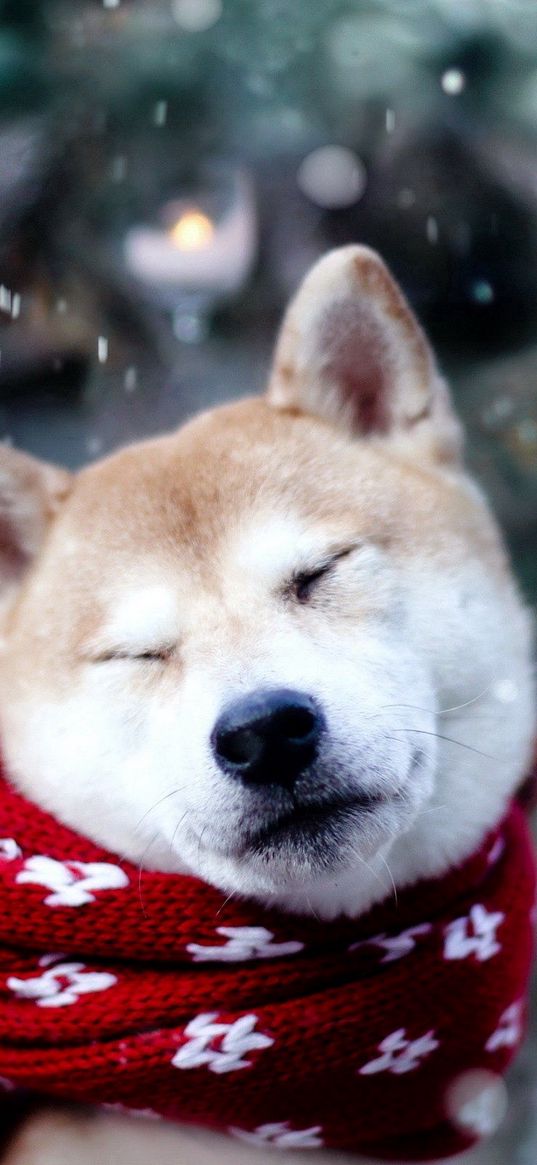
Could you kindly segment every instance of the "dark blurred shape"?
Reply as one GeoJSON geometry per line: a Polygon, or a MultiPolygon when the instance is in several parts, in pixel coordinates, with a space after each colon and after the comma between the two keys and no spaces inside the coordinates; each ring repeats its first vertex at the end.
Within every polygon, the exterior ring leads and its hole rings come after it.
{"type": "Polygon", "coordinates": [[[406,133],[372,157],[365,197],[351,210],[326,214],[322,226],[324,240],[334,246],[359,237],[380,250],[400,280],[432,336],[449,358],[458,362],[476,353],[515,348],[535,332],[535,304],[537,297],[537,247],[536,208],[523,193],[507,186],[495,168],[493,160],[477,155],[469,137],[442,126],[422,137],[406,133]]]}
{"type": "Polygon", "coordinates": [[[170,426],[203,406],[262,388],[275,330],[288,297],[311,262],[327,247],[358,240],[377,247],[392,267],[435,343],[469,432],[468,458],[497,507],[529,596],[537,594],[537,405],[535,387],[537,328],[537,4],[516,0],[486,5],[474,0],[307,0],[97,0],[0,0],[0,422],[4,435],[50,458],[76,466],[118,444],[170,426]],[[172,228],[163,213],[172,206],[209,212],[213,243],[225,192],[216,181],[207,202],[208,174],[241,173],[253,194],[257,263],[244,264],[244,280],[227,278],[226,263],[211,271],[204,253],[204,317],[199,316],[199,290],[158,282],[159,272],[173,257],[172,228]],[[128,238],[149,239],[150,258],[162,253],[156,279],[143,280],[129,261],[128,238]],[[174,295],[181,312],[172,330],[174,295]]]}

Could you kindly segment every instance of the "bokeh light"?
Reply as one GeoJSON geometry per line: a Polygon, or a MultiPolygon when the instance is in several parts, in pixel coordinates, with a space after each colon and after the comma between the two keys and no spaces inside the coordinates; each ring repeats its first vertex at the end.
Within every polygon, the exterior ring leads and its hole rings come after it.
{"type": "Polygon", "coordinates": [[[302,162],[297,173],[297,182],[304,194],[319,206],[329,208],[339,208],[351,206],[361,197],[365,189],[367,178],[364,164],[351,150],[340,146],[325,146],[311,152],[302,162]]]}

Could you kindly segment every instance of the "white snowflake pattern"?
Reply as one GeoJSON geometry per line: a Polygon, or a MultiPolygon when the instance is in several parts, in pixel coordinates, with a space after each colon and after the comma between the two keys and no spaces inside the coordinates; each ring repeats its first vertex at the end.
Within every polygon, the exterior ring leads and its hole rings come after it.
{"type": "Polygon", "coordinates": [[[501,1016],[496,1029],[487,1041],[485,1047],[488,1052],[493,1052],[503,1047],[516,1047],[522,1038],[523,1030],[522,1023],[524,1006],[523,1001],[519,1000],[509,1006],[501,1016]]]}
{"type": "Polygon", "coordinates": [[[218,1013],[203,1013],[194,1018],[187,1026],[184,1033],[188,1040],[175,1054],[171,1062],[174,1067],[185,1069],[207,1066],[210,1071],[221,1074],[250,1067],[252,1062],[246,1058],[250,1051],[267,1048],[274,1043],[273,1038],[254,1030],[259,1019],[254,1015],[245,1015],[231,1023],[218,1021],[218,1013]]]}
{"type": "Polygon", "coordinates": [[[191,943],[185,948],[193,957],[193,962],[210,961],[236,962],[259,958],[274,958],[299,953],[304,947],[304,943],[297,941],[274,943],[274,934],[266,928],[260,927],[241,926],[237,927],[218,927],[216,933],[229,940],[224,944],[214,946],[191,943]]]}
{"type": "Polygon", "coordinates": [[[46,856],[37,855],[27,859],[22,870],[16,876],[16,882],[39,885],[53,892],[44,898],[44,904],[53,907],[59,906],[76,907],[95,901],[95,892],[102,890],[124,888],[129,882],[127,874],[119,867],[109,863],[97,862],[85,863],[77,861],[61,862],[46,856]]]}
{"type": "Polygon", "coordinates": [[[505,916],[502,912],[490,912],[481,904],[477,904],[471,907],[469,917],[461,917],[450,923],[445,929],[445,935],[444,956],[446,960],[453,960],[464,959],[473,954],[480,963],[491,958],[501,950],[501,945],[497,939],[497,930],[504,920],[505,916]]]}
{"type": "Polygon", "coordinates": [[[2,838],[0,841],[0,860],[9,861],[17,860],[22,857],[22,851],[14,838],[2,838]]]}
{"type": "Polygon", "coordinates": [[[440,1046],[433,1030],[414,1040],[406,1038],[406,1029],[402,1028],[392,1033],[379,1044],[378,1050],[382,1055],[370,1061],[358,1070],[360,1075],[370,1075],[385,1071],[398,1075],[412,1071],[419,1067],[424,1059],[440,1046]]]}
{"type": "Polygon", "coordinates": [[[87,971],[83,963],[59,963],[47,969],[39,976],[25,980],[14,976],[7,978],[6,985],[18,998],[32,1000],[40,1007],[60,1007],[76,1003],[81,995],[107,990],[118,981],[112,973],[87,971]]]}
{"type": "Polygon", "coordinates": [[[404,957],[416,948],[416,938],[431,932],[432,926],[429,922],[408,928],[396,935],[389,936],[384,933],[368,939],[352,944],[349,948],[349,952],[371,945],[381,946],[386,952],[380,962],[384,964],[392,962],[404,957]]]}
{"type": "Polygon", "coordinates": [[[322,1148],[323,1142],[320,1136],[322,1126],[316,1125],[309,1128],[299,1130],[291,1129],[289,1121],[263,1124],[251,1131],[244,1130],[233,1126],[229,1129],[230,1133],[244,1142],[261,1147],[283,1149],[299,1149],[322,1148]]]}

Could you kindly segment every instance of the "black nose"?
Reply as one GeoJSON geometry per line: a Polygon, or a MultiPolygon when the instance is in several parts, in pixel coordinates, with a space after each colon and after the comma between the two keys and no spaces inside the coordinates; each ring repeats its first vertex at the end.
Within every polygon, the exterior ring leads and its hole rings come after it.
{"type": "Polygon", "coordinates": [[[216,760],[223,771],[247,784],[292,786],[297,778],[315,759],[324,725],[324,719],[315,701],[308,694],[286,689],[275,689],[254,692],[230,705],[219,718],[213,730],[211,741],[216,760]]]}

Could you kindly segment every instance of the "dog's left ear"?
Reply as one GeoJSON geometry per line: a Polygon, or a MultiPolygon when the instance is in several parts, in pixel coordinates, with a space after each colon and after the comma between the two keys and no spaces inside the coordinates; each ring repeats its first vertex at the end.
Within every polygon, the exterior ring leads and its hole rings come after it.
{"type": "Polygon", "coordinates": [[[45,463],[6,444],[0,442],[0,591],[19,584],[40,550],[50,525],[70,491],[73,479],[67,471],[45,463]]]}
{"type": "Polygon", "coordinates": [[[406,300],[378,255],[367,247],[352,245],[327,253],[307,275],[287,310],[278,340],[268,391],[268,402],[277,408],[292,408],[319,416],[359,435],[419,440],[421,453],[445,461],[458,457],[461,445],[461,428],[451,406],[448,390],[437,369],[431,349],[406,300]]]}

